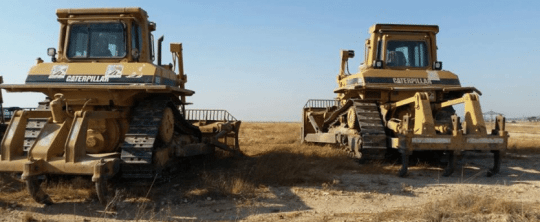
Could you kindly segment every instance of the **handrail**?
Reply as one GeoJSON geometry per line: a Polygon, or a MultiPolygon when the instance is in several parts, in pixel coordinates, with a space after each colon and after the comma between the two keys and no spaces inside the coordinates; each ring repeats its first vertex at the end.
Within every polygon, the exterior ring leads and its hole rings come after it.
{"type": "Polygon", "coordinates": [[[186,109],[186,114],[185,116],[186,120],[197,121],[203,120],[208,121],[237,121],[237,119],[233,116],[226,110],[208,109],[186,109]]]}
{"type": "Polygon", "coordinates": [[[326,108],[339,105],[339,103],[337,100],[319,99],[309,99],[306,103],[304,107],[305,108],[326,108]]]}

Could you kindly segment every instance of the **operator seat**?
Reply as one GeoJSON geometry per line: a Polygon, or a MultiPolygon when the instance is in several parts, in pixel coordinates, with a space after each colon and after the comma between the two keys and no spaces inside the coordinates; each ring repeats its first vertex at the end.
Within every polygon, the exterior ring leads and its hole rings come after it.
{"type": "Polygon", "coordinates": [[[112,56],[111,52],[108,47],[108,43],[107,39],[103,36],[98,36],[96,43],[91,46],[91,54],[92,56],[105,57],[110,57],[112,56]]]}
{"type": "Polygon", "coordinates": [[[400,51],[390,51],[388,54],[387,59],[387,63],[386,61],[387,66],[391,67],[395,67],[406,66],[406,59],[404,53],[400,51]]]}

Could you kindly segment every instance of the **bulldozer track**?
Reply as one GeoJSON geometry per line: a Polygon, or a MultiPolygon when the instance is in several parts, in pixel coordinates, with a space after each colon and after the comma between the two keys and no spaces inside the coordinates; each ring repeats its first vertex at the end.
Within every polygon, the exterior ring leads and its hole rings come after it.
{"type": "Polygon", "coordinates": [[[386,140],[386,135],[385,128],[382,121],[380,113],[375,102],[357,101],[353,101],[353,105],[355,109],[357,118],[359,131],[362,139],[362,148],[361,152],[365,155],[370,159],[383,159],[387,147],[386,140]]]}
{"type": "MultiPolygon", "coordinates": [[[[387,145],[385,128],[376,102],[368,101],[364,101],[351,99],[344,105],[340,107],[335,111],[337,115],[330,115],[332,116],[324,121],[329,126],[334,126],[339,122],[340,116],[347,116],[347,111],[350,107],[354,107],[358,124],[355,127],[361,137],[361,152],[369,159],[383,159],[386,151],[387,145]]],[[[348,152],[355,152],[347,148],[346,148],[348,152]]]]}
{"type": "Polygon", "coordinates": [[[168,99],[147,99],[142,101],[133,109],[131,122],[125,137],[124,142],[121,147],[121,158],[123,162],[122,169],[122,177],[127,178],[153,178],[155,175],[154,168],[152,163],[153,155],[155,149],[159,128],[163,114],[163,111],[167,105],[168,99]]]}
{"type": "MultiPolygon", "coordinates": [[[[121,158],[123,162],[122,167],[122,178],[154,178],[156,175],[156,168],[153,162],[153,153],[161,146],[168,145],[158,142],[158,137],[159,129],[165,108],[171,106],[170,99],[166,98],[149,98],[142,101],[133,109],[131,122],[128,131],[125,136],[124,142],[121,148],[121,158]]],[[[171,107],[175,117],[175,134],[192,135],[200,140],[201,134],[200,130],[186,121],[183,116],[177,108],[171,107]]]]}

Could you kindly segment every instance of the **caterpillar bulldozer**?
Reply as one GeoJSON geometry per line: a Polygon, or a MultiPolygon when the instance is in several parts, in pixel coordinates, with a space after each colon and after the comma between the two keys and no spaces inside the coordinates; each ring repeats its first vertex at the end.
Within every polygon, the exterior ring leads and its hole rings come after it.
{"type": "Polygon", "coordinates": [[[26,183],[28,191],[35,201],[45,204],[52,204],[51,198],[39,187],[44,175],[90,175],[95,185],[99,202],[106,204],[111,196],[107,181],[117,177],[129,179],[155,178],[183,157],[212,153],[218,148],[241,155],[238,144],[238,135],[241,122],[224,110],[186,110],[186,97],[193,95],[194,91],[184,88],[188,78],[184,73],[181,43],[170,43],[174,64],[161,64],[163,35],[157,42],[157,53],[155,53],[153,33],[156,29],[156,24],[148,20],[147,12],[140,8],[90,8],[86,9],[58,9],[56,13],[60,24],[59,49],[51,48],[47,50],[52,62],[44,62],[40,57],[30,70],[24,84],[0,84],[0,88],[10,92],[37,92],[45,94],[47,99],[34,108],[14,111],[6,127],[1,144],[0,163],[0,172],[18,174],[26,183]]]}
{"type": "Polygon", "coordinates": [[[494,155],[494,167],[488,170],[488,176],[495,174],[500,170],[501,154],[507,148],[508,134],[505,130],[505,118],[501,115],[497,116],[494,129],[488,132],[483,117],[479,99],[481,92],[473,87],[462,87],[456,74],[442,69],[442,62],[437,60],[437,52],[436,35],[440,28],[435,25],[416,25],[376,24],[369,28],[370,36],[365,42],[364,61],[357,74],[349,74],[347,61],[355,55],[353,50],[341,50],[341,67],[337,79],[338,86],[334,91],[338,96],[333,100],[310,99],[303,108],[302,119],[301,141],[306,142],[326,144],[337,144],[352,156],[361,160],[372,159],[384,159],[390,152],[401,155],[402,163],[398,176],[407,176],[409,157],[414,151],[424,151],[431,153],[430,158],[446,159],[442,154],[447,155],[448,164],[444,170],[443,176],[450,176],[454,170],[455,156],[465,151],[490,151],[494,155]],[[464,115],[463,119],[458,116],[453,106],[463,103],[464,115]]]}

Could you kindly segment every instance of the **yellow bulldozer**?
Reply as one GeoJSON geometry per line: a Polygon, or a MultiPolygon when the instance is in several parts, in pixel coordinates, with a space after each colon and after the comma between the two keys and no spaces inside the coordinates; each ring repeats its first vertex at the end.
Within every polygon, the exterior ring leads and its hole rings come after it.
{"type": "Polygon", "coordinates": [[[28,191],[35,201],[45,204],[52,204],[51,198],[39,187],[42,175],[89,175],[95,184],[99,201],[105,204],[111,196],[107,184],[111,178],[154,178],[182,157],[213,153],[218,148],[241,155],[238,144],[238,134],[241,121],[237,120],[225,110],[186,110],[186,97],[193,95],[194,91],[184,88],[188,78],[183,72],[182,43],[170,43],[174,64],[161,64],[163,36],[157,40],[157,54],[152,33],[156,28],[156,24],[149,21],[146,11],[140,8],[91,8],[87,9],[58,9],[56,13],[60,24],[59,49],[50,48],[46,51],[53,61],[45,62],[39,58],[29,72],[24,84],[1,84],[0,88],[10,92],[37,92],[45,94],[47,98],[35,108],[14,111],[5,125],[5,132],[1,143],[0,172],[19,174],[26,183],[28,191]]]}
{"type": "Polygon", "coordinates": [[[405,176],[408,172],[409,156],[416,151],[425,151],[447,155],[448,164],[444,170],[443,176],[450,176],[454,170],[455,156],[464,151],[491,151],[494,155],[494,167],[487,171],[488,177],[499,172],[502,153],[507,148],[508,134],[505,130],[505,119],[502,115],[497,116],[494,129],[488,132],[482,113],[479,100],[480,91],[473,87],[462,87],[456,74],[442,69],[442,62],[437,60],[437,52],[436,35],[440,28],[435,25],[416,25],[374,24],[369,31],[371,35],[365,42],[364,61],[355,75],[348,72],[348,60],[355,55],[353,50],[341,50],[341,67],[337,80],[338,86],[334,91],[337,95],[336,100],[309,100],[303,107],[301,141],[306,142],[329,144],[338,144],[352,156],[361,160],[370,159],[382,159],[389,153],[400,153],[402,165],[398,175],[405,176]],[[464,109],[463,121],[457,114],[453,106],[463,103],[464,109]]]}

